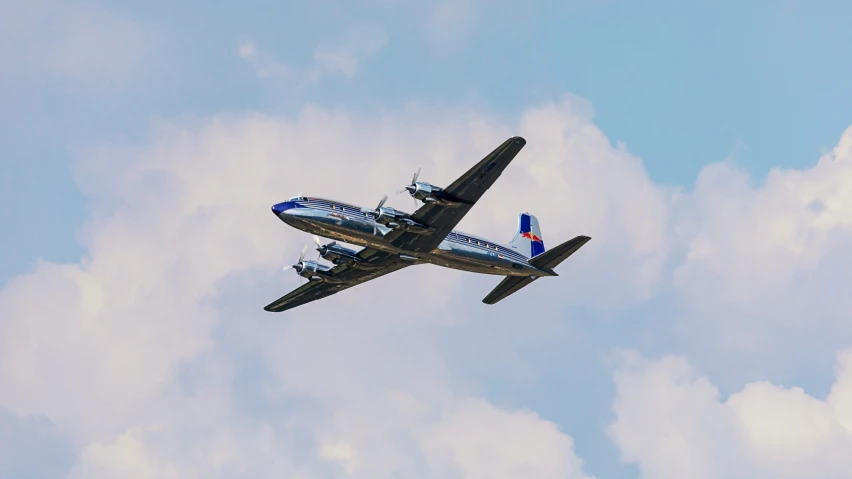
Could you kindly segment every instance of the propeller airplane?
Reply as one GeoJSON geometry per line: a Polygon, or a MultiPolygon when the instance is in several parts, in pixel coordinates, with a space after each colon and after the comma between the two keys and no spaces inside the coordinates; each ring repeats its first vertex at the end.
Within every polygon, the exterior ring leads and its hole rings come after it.
{"type": "Polygon", "coordinates": [[[430,264],[477,273],[506,276],[482,301],[487,304],[494,304],[542,277],[558,275],[553,269],[592,238],[581,235],[546,251],[537,218],[529,213],[519,213],[516,235],[509,243],[503,244],[453,230],[463,217],[493,184],[526,143],[522,137],[511,137],[445,189],[419,180],[421,169],[417,169],[411,182],[398,192],[407,193],[422,204],[412,215],[385,205],[388,195],[383,196],[375,208],[362,208],[336,201],[299,195],[272,207],[273,213],[286,224],[312,234],[318,255],[315,261],[305,259],[308,246],[304,247],[296,264],[291,266],[299,276],[309,281],[265,307],[265,311],[282,312],[329,296],[346,289],[412,265],[430,264]],[[341,246],[338,241],[361,246],[357,251],[341,246]],[[324,245],[319,236],[333,239],[324,245]],[[333,266],[320,264],[320,258],[330,262],[333,266]]]}

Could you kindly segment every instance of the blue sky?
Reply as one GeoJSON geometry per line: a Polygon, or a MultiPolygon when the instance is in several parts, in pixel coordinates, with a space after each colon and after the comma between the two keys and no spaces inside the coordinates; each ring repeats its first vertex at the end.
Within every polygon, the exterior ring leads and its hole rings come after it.
{"type": "MultiPolygon", "coordinates": [[[[0,220],[6,227],[0,253],[0,361],[0,422],[28,438],[12,455],[0,455],[0,472],[49,476],[102,477],[128,470],[143,477],[256,475],[283,469],[307,477],[373,477],[394,471],[413,477],[502,477],[519,464],[536,464],[541,477],[788,477],[847,477],[849,461],[800,452],[814,445],[842,452],[852,433],[852,411],[840,407],[851,394],[852,355],[844,289],[852,212],[848,191],[852,63],[847,62],[852,5],[842,2],[654,2],[592,1],[519,3],[478,1],[246,2],[41,2],[0,4],[0,58],[7,66],[0,83],[0,220]],[[303,236],[272,220],[267,205],[300,191],[370,204],[404,180],[419,162],[439,183],[462,171],[505,135],[525,134],[529,159],[473,212],[465,229],[508,239],[518,210],[534,209],[548,238],[589,233],[595,240],[557,279],[484,315],[479,302],[494,279],[440,271],[408,272],[387,286],[398,299],[416,292],[439,299],[400,320],[398,306],[342,321],[338,303],[325,303],[296,318],[271,320],[255,309],[293,285],[277,271],[302,247],[303,236]],[[803,431],[800,422],[785,427],[800,439],[776,450],[767,409],[830,422],[830,433],[803,431]],[[201,438],[198,455],[188,459],[169,454],[171,443],[201,438]],[[507,462],[488,466],[471,458],[470,448],[497,451],[507,462]],[[516,435],[531,447],[466,435],[492,426],[491,439],[516,435]],[[51,471],[34,459],[39,448],[56,452],[51,471]],[[205,436],[192,404],[207,412],[213,433],[205,436]],[[670,437],[681,437],[689,460],[671,452],[670,437]],[[33,398],[63,396],[68,384],[79,388],[65,403],[33,398]],[[73,401],[106,408],[97,421],[73,401]],[[137,416],[114,405],[144,404],[137,416]],[[122,452],[128,464],[111,463],[103,458],[122,452]],[[210,457],[227,457],[218,470],[210,457]],[[719,471],[718,457],[733,468],[719,471]]],[[[384,293],[370,285],[356,305],[373,309],[384,293]]]]}
{"type": "MultiPolygon", "coordinates": [[[[278,2],[215,5],[125,2],[114,10],[147,28],[158,47],[130,77],[83,82],[36,71],[25,59],[10,55],[17,67],[6,80],[3,150],[3,220],[22,232],[7,239],[0,274],[5,279],[26,270],[37,256],[66,260],[75,258],[74,233],[85,216],[85,205],[68,173],[74,147],[102,141],[142,138],[151,118],[210,114],[221,111],[293,112],[306,103],[368,111],[393,109],[413,100],[433,104],[473,104],[501,115],[515,115],[525,106],[570,92],[591,100],[596,110],[596,121],[614,141],[623,141],[642,159],[653,179],[690,188],[701,165],[732,156],[757,177],[775,166],[803,166],[833,144],[845,128],[852,101],[843,91],[852,75],[852,66],[842,60],[852,34],[843,26],[851,7],[841,2],[717,2],[712,6],[659,1],[642,3],[608,2],[542,2],[521,8],[502,1],[488,7],[471,2],[461,20],[445,21],[450,40],[438,42],[417,24],[428,8],[425,4],[393,2],[291,4],[278,2]],[[365,60],[357,76],[331,75],[297,95],[280,82],[261,82],[233,55],[237,44],[249,38],[275,58],[297,66],[310,64],[313,45],[339,35],[353,24],[364,24],[387,32],[388,44],[380,53],[365,60]],[[30,221],[59,200],[64,212],[50,221],[30,221]]],[[[45,37],[51,23],[38,17],[33,22],[45,37]]]]}

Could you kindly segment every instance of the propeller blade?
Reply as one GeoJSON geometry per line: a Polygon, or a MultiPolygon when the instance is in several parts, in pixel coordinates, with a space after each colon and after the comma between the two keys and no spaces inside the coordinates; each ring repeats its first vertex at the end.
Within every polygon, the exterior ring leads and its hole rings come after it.
{"type": "Polygon", "coordinates": [[[378,205],[376,209],[377,210],[381,209],[381,208],[387,200],[387,195],[383,195],[383,196],[378,205]]]}
{"type": "Polygon", "coordinates": [[[418,168],[413,177],[412,181],[412,185],[415,184],[418,178],[421,171],[421,166],[418,166],[418,168]]]}
{"type": "Polygon", "coordinates": [[[322,247],[323,246],[318,236],[314,234],[315,235],[312,235],[314,242],[320,247],[322,247]]]}
{"type": "Polygon", "coordinates": [[[300,264],[303,260],[306,253],[308,247],[306,244],[303,248],[299,258],[299,262],[300,264]]]}

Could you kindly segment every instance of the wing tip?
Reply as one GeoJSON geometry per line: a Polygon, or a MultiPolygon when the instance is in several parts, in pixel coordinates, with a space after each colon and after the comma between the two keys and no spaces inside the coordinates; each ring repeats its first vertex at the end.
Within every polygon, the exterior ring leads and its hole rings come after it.
{"type": "Polygon", "coordinates": [[[278,301],[271,303],[264,307],[263,310],[267,312],[277,313],[285,310],[288,308],[282,308],[282,306],[278,304],[277,305],[278,301]]]}

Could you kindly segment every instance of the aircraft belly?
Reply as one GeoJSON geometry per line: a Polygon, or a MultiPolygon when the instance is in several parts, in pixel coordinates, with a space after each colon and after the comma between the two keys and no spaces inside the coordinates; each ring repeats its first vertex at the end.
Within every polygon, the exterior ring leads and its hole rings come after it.
{"type": "MultiPolygon", "coordinates": [[[[406,254],[406,251],[399,250],[388,243],[385,236],[391,230],[385,226],[367,221],[359,217],[309,208],[300,208],[292,213],[280,215],[283,221],[298,229],[334,240],[395,253],[406,254]]],[[[526,264],[519,264],[505,257],[501,258],[497,253],[482,250],[444,241],[438,248],[427,254],[415,254],[420,258],[418,262],[428,263],[459,270],[484,274],[507,276],[525,276],[538,273],[535,269],[526,264]]]]}
{"type": "Polygon", "coordinates": [[[436,250],[432,252],[429,259],[424,258],[427,262],[454,269],[483,274],[504,275],[527,275],[529,273],[521,269],[513,268],[511,261],[497,257],[493,257],[485,253],[477,251],[471,249],[459,248],[449,245],[445,242],[436,250]]]}

